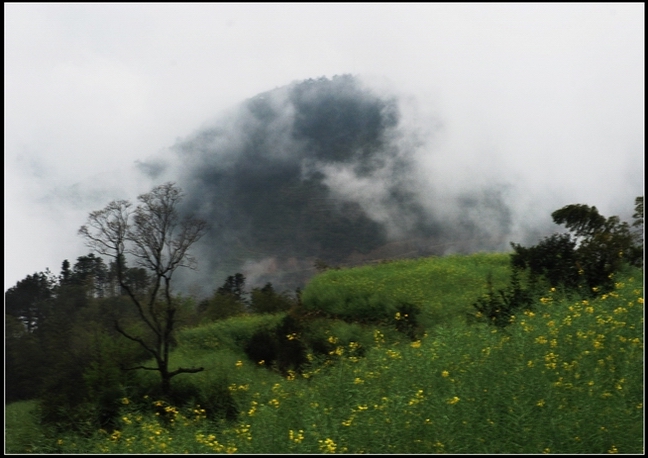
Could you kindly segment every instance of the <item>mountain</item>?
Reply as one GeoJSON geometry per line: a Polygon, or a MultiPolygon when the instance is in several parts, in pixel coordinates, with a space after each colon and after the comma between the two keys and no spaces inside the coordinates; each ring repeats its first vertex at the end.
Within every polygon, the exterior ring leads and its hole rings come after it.
{"type": "MultiPolygon", "coordinates": [[[[197,251],[204,271],[213,276],[229,275],[241,270],[252,284],[270,281],[291,287],[301,284],[314,272],[313,263],[317,258],[328,264],[355,264],[382,257],[425,255],[443,252],[447,247],[439,248],[462,232],[440,221],[422,200],[428,198],[422,188],[415,158],[419,146],[404,127],[398,97],[378,93],[353,76],[344,75],[298,82],[257,95],[224,115],[217,121],[179,142],[172,148],[177,164],[172,166],[174,179],[186,192],[184,210],[209,221],[211,229],[197,251]]],[[[158,164],[141,164],[149,174],[164,175],[165,167],[158,164]]],[[[495,194],[496,218],[505,221],[508,215],[495,194]]],[[[465,202],[467,208],[483,201],[474,198],[465,202]]],[[[476,225],[464,224],[472,237],[476,225]]]]}

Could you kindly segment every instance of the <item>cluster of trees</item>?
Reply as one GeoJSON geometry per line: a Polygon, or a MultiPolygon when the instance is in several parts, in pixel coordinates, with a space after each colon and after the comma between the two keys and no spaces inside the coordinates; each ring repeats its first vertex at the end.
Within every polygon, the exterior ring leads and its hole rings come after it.
{"type": "MultiPolygon", "coordinates": [[[[100,340],[115,336],[109,322],[116,316],[131,316],[130,308],[122,298],[115,272],[115,263],[105,264],[102,258],[91,253],[78,259],[72,268],[68,260],[63,261],[60,275],[54,275],[49,270],[29,275],[5,292],[6,401],[34,398],[68,376],[81,380],[83,375],[76,370],[94,358],[91,353],[100,340]]],[[[143,269],[134,267],[124,269],[127,280],[134,290],[143,291],[148,287],[149,277],[143,269]]]]}
{"type": "Polygon", "coordinates": [[[543,239],[536,246],[526,247],[511,242],[514,252],[511,256],[512,275],[509,287],[495,292],[489,278],[487,295],[474,302],[477,317],[502,328],[511,322],[511,318],[518,310],[533,307],[535,292],[546,285],[584,296],[595,296],[611,291],[614,286],[614,275],[626,264],[643,268],[643,232],[644,228],[643,205],[643,195],[635,198],[635,208],[632,225],[622,221],[616,216],[606,218],[598,212],[597,207],[580,204],[568,205],[553,212],[552,217],[556,224],[565,226],[567,233],[556,233],[543,239]],[[524,288],[520,278],[525,271],[530,283],[524,288]]]}
{"type": "Polygon", "coordinates": [[[204,221],[179,215],[178,208],[183,196],[182,191],[172,183],[166,183],[138,197],[139,206],[125,200],[111,202],[103,209],[90,213],[87,223],[78,230],[93,252],[77,258],[75,265],[64,259],[58,276],[48,270],[28,276],[5,292],[5,371],[6,401],[40,398],[44,420],[89,427],[88,415],[76,416],[75,412],[95,411],[94,420],[102,424],[110,420],[131,383],[135,369],[154,371],[160,375],[160,395],[170,394],[172,378],[179,374],[203,371],[198,367],[169,367],[169,357],[178,327],[243,313],[263,313],[289,309],[292,304],[291,296],[275,292],[271,284],[252,290],[249,299],[244,291],[245,277],[239,273],[229,278],[213,295],[196,306],[193,299],[176,295],[172,288],[174,273],[181,267],[193,268],[195,264],[188,249],[205,234],[207,226],[204,221]]]}
{"type": "Polygon", "coordinates": [[[280,293],[275,290],[272,283],[268,282],[262,287],[253,288],[248,294],[245,290],[245,276],[238,273],[228,277],[223,285],[214,291],[211,297],[203,300],[198,304],[198,310],[201,316],[209,320],[223,319],[247,313],[275,313],[289,310],[297,304],[299,289],[294,296],[286,292],[280,293]]]}
{"type": "Polygon", "coordinates": [[[81,256],[72,269],[65,261],[60,275],[54,276],[49,272],[32,274],[6,292],[5,337],[5,402],[37,398],[41,399],[43,419],[48,422],[66,421],[80,426],[83,421],[77,413],[88,409],[73,409],[91,400],[101,400],[108,393],[128,384],[130,374],[120,371],[120,365],[142,360],[146,357],[140,348],[120,338],[112,325],[112,319],[119,317],[132,323],[136,322],[130,304],[115,292],[111,292],[109,278],[100,278],[106,271],[100,257],[81,256]],[[92,262],[97,269],[90,272],[81,268],[92,262]]]}

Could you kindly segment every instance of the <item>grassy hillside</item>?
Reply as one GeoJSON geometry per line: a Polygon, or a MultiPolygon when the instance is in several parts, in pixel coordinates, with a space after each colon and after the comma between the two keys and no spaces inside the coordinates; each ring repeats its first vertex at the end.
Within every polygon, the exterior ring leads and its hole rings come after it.
{"type": "Polygon", "coordinates": [[[519,314],[511,325],[502,330],[483,324],[467,324],[465,317],[475,299],[486,292],[486,275],[491,273],[495,288],[504,286],[509,274],[508,256],[483,254],[396,262],[370,267],[325,272],[309,284],[302,297],[307,314],[323,310],[297,332],[286,334],[286,342],[305,342],[309,363],[302,372],[268,370],[264,361],[249,360],[246,351],[251,337],[260,330],[275,330],[285,315],[244,316],[180,331],[172,365],[204,365],[204,373],[179,375],[175,380],[176,400],[161,400],[155,394],[156,373],[140,372],[137,387],[127,387],[115,429],[90,432],[87,436],[48,430],[35,434],[31,402],[7,406],[7,452],[92,453],[603,453],[643,453],[643,272],[629,268],[616,278],[614,291],[594,299],[570,298],[548,288],[531,310],[519,314]],[[349,318],[383,312],[404,302],[421,306],[422,335],[414,340],[396,331],[389,320],[359,323],[349,318]],[[315,351],[321,341],[327,345],[315,351]]]}
{"type": "Polygon", "coordinates": [[[380,265],[338,270],[330,270],[312,279],[302,296],[305,307],[310,310],[320,310],[342,317],[371,317],[404,302],[420,306],[423,313],[422,322],[427,329],[439,323],[447,323],[471,310],[471,305],[477,297],[486,291],[486,278],[490,273],[495,287],[502,287],[507,283],[510,271],[508,254],[479,254],[468,256],[458,256],[436,257],[389,262],[380,265]]]}

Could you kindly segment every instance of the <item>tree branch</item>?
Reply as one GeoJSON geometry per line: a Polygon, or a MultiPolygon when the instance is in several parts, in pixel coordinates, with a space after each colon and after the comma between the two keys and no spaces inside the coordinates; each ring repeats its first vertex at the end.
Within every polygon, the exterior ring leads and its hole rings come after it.
{"type": "Polygon", "coordinates": [[[138,337],[134,337],[125,332],[119,325],[117,321],[115,321],[115,327],[118,332],[128,339],[138,343],[146,350],[150,353],[157,359],[159,359],[159,353],[149,347],[142,339],[138,337]]]}
{"type": "Polygon", "coordinates": [[[179,368],[169,373],[170,378],[182,373],[197,373],[205,370],[202,366],[197,368],[179,368]]]}

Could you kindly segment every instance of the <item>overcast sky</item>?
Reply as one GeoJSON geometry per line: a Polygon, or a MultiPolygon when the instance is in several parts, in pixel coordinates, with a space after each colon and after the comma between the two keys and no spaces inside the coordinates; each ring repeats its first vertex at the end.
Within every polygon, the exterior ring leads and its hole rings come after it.
{"type": "Polygon", "coordinates": [[[643,193],[644,108],[644,4],[324,4],[85,4],[5,4],[5,290],[29,274],[49,268],[58,274],[63,259],[73,260],[88,252],[77,233],[89,213],[117,198],[132,199],[152,186],[133,165],[165,152],[179,139],[185,138],[229,108],[254,95],[302,79],[350,73],[399,95],[413,107],[419,129],[434,120],[436,136],[422,164],[455,188],[505,173],[514,190],[511,199],[519,227],[536,223],[528,216],[551,211],[570,203],[595,204],[603,214],[631,214],[634,196],[643,193]]]}

